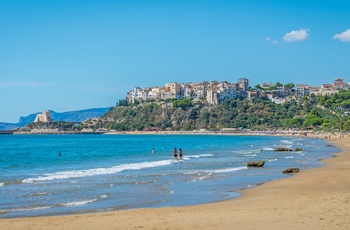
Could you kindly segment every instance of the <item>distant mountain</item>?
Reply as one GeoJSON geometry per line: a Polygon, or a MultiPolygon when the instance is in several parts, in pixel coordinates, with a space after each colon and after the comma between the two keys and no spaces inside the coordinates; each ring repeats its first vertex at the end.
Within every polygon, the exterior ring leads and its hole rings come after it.
{"type": "Polygon", "coordinates": [[[16,124],[18,123],[8,123],[0,122],[0,130],[11,130],[16,129],[22,127],[16,124]]]}
{"type": "Polygon", "coordinates": [[[53,121],[57,121],[76,122],[80,122],[84,121],[88,119],[95,118],[99,117],[106,113],[110,108],[96,108],[92,109],[89,109],[76,111],[72,111],[60,113],[56,113],[56,112],[50,110],[51,118],[52,116],[53,121]]]}
{"type": "MultiPolygon", "coordinates": [[[[100,117],[107,112],[110,108],[95,108],[91,109],[82,110],[74,111],[70,111],[66,112],[58,113],[54,111],[50,110],[51,118],[52,116],[53,121],[80,122],[81,122],[85,120],[97,117],[100,117]]],[[[29,115],[20,117],[19,122],[17,123],[8,123],[0,122],[0,130],[10,130],[23,127],[28,124],[34,121],[36,115],[41,113],[42,112],[38,112],[29,115]]]]}

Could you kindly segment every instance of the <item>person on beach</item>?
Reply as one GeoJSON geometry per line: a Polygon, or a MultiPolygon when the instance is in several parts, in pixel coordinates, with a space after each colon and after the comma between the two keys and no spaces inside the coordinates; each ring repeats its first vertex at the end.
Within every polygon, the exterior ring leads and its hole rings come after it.
{"type": "Polygon", "coordinates": [[[177,150],[178,149],[174,148],[173,153],[174,155],[174,159],[178,159],[177,156],[177,150]]]}
{"type": "Polygon", "coordinates": [[[152,154],[155,154],[155,151],[153,147],[152,150],[152,154]]]}
{"type": "Polygon", "coordinates": [[[179,159],[182,160],[183,153],[181,147],[179,150],[179,159]]]}

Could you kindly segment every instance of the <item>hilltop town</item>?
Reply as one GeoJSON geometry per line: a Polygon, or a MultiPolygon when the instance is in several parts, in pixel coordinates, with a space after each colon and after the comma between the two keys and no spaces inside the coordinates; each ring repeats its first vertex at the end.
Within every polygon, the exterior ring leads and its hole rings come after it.
{"type": "Polygon", "coordinates": [[[199,130],[219,132],[243,130],[307,130],[350,131],[350,84],[341,79],[335,79],[332,84],[323,84],[319,86],[311,86],[304,84],[263,83],[250,87],[248,78],[240,78],[237,83],[230,83],[226,81],[220,82],[183,83],[171,82],[162,87],[149,87],[145,88],[137,87],[127,92],[126,99],[117,101],[117,107],[111,107],[102,117],[90,119],[80,123],[74,122],[53,122],[50,115],[49,110],[37,115],[33,123],[29,124],[20,131],[26,133],[41,132],[48,133],[52,132],[57,133],[86,133],[124,131],[192,131],[199,130]]]}
{"type": "Polygon", "coordinates": [[[293,83],[284,84],[277,82],[275,84],[269,83],[264,83],[256,85],[253,88],[249,86],[249,79],[245,78],[240,78],[237,83],[230,83],[226,81],[219,82],[215,81],[209,82],[205,81],[200,83],[183,83],[171,82],[162,87],[145,87],[147,88],[136,87],[128,92],[127,91],[126,100],[128,103],[143,102],[157,102],[172,99],[183,99],[187,98],[196,101],[205,101],[211,105],[215,105],[232,98],[246,98],[250,100],[258,95],[262,90],[271,101],[277,104],[282,104],[288,101],[297,100],[307,95],[315,94],[315,96],[319,95],[328,96],[337,93],[341,89],[346,90],[350,89],[350,80],[347,84],[343,79],[338,78],[334,80],[333,84],[323,84],[320,86],[312,86],[305,84],[298,84],[294,85],[293,83]]]}

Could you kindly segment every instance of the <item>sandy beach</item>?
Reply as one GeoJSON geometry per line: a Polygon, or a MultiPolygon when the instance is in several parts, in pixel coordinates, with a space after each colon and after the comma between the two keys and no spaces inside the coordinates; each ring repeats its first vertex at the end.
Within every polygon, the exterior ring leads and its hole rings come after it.
{"type": "Polygon", "coordinates": [[[339,139],[338,137],[328,141],[343,150],[333,158],[324,160],[326,166],[309,170],[305,170],[286,179],[277,180],[249,189],[241,191],[242,196],[235,199],[214,203],[182,207],[171,207],[148,209],[137,209],[105,213],[27,218],[0,219],[0,229],[7,229],[350,229],[350,138],[339,139]]]}

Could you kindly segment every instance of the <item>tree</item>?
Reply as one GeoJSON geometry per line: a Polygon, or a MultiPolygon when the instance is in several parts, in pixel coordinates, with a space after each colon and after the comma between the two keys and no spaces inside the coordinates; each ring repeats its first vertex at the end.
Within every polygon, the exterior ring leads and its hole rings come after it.
{"type": "Polygon", "coordinates": [[[254,87],[254,89],[259,90],[259,92],[262,88],[260,84],[256,84],[254,87]]]}
{"type": "Polygon", "coordinates": [[[307,127],[308,126],[317,126],[322,124],[323,123],[323,119],[318,117],[317,116],[313,114],[309,114],[306,118],[303,124],[303,126],[307,127]]]}
{"type": "Polygon", "coordinates": [[[282,86],[282,84],[280,82],[276,82],[275,85],[275,87],[282,86]]]}
{"type": "Polygon", "coordinates": [[[128,101],[126,99],[122,99],[118,101],[116,105],[118,107],[124,106],[128,106],[128,101]]]}
{"type": "Polygon", "coordinates": [[[296,86],[295,85],[294,83],[287,83],[289,84],[285,84],[284,86],[292,89],[296,86]]]}

